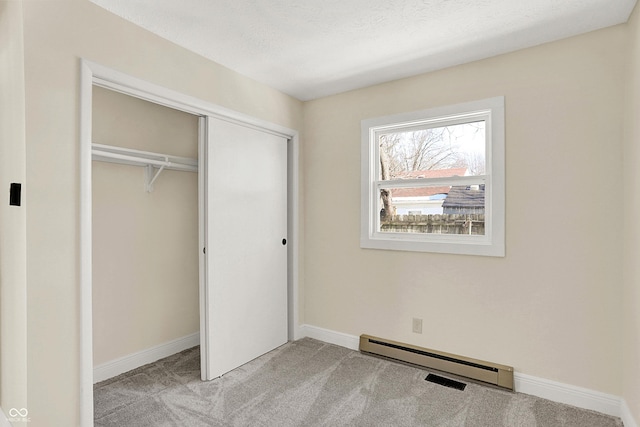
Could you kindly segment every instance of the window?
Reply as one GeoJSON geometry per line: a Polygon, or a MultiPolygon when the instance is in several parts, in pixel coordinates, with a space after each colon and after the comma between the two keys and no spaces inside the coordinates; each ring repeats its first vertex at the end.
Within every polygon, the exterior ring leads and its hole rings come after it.
{"type": "Polygon", "coordinates": [[[479,101],[362,121],[362,192],[361,247],[366,248],[494,256],[504,256],[505,191],[504,176],[504,97],[497,97],[479,101]]]}

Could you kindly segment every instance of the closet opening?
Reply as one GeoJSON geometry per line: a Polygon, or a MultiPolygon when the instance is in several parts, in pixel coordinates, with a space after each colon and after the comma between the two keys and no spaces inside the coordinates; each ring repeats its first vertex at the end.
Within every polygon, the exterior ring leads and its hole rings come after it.
{"type": "Polygon", "coordinates": [[[198,116],[100,87],[94,86],[92,108],[92,260],[93,349],[94,383],[103,380],[199,344],[199,264],[198,145],[199,131],[198,116]]]}

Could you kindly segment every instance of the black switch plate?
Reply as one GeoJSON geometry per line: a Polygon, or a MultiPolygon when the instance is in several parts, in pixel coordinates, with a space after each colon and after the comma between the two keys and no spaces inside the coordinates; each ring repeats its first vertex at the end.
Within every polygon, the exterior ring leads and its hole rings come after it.
{"type": "Polygon", "coordinates": [[[10,206],[21,206],[21,184],[19,183],[11,183],[10,186],[10,200],[9,202],[10,206]]]}

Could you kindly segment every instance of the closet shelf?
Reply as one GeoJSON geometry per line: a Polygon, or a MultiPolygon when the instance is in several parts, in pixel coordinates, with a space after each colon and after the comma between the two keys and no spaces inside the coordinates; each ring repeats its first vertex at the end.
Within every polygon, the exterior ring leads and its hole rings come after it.
{"type": "Polygon", "coordinates": [[[198,170],[198,160],[196,159],[163,154],[100,144],[92,143],[92,159],[98,161],[110,162],[142,166],[151,165],[157,167],[163,166],[167,169],[195,172],[198,170]]]}
{"type": "Polygon", "coordinates": [[[115,163],[145,167],[145,190],[150,193],[153,189],[153,184],[163,170],[173,170],[193,172],[198,172],[198,160],[196,159],[138,150],[95,143],[92,143],[92,159],[98,161],[115,163]],[[158,168],[157,172],[153,173],[154,168],[158,168]]]}

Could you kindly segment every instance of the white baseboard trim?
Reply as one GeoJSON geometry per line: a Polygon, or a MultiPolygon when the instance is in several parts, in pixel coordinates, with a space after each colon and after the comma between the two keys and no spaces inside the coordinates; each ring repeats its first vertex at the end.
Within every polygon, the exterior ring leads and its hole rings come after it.
{"type": "Polygon", "coordinates": [[[633,417],[627,403],[625,399],[622,399],[621,410],[620,418],[622,419],[624,426],[625,427],[639,427],[639,425],[633,417]]]}
{"type": "MultiPolygon", "coordinates": [[[[626,403],[619,397],[584,388],[519,373],[514,373],[515,391],[562,403],[569,404],[580,408],[587,409],[622,418],[625,427],[638,427],[633,418],[626,403]]],[[[359,337],[306,324],[300,326],[300,333],[302,337],[308,337],[354,350],[359,350],[359,337]]]]}
{"type": "Polygon", "coordinates": [[[580,387],[515,372],[514,377],[516,391],[550,400],[600,412],[605,414],[619,417],[621,413],[621,408],[622,400],[620,397],[580,387]]]}
{"type": "Polygon", "coordinates": [[[301,337],[308,337],[332,344],[348,348],[348,349],[357,350],[359,349],[359,337],[318,327],[306,324],[299,327],[301,337]]]}
{"type": "Polygon", "coordinates": [[[196,333],[168,342],[128,355],[94,367],[93,372],[93,384],[100,382],[149,363],[151,363],[192,347],[199,345],[200,339],[200,335],[197,331],[196,333]]]}

